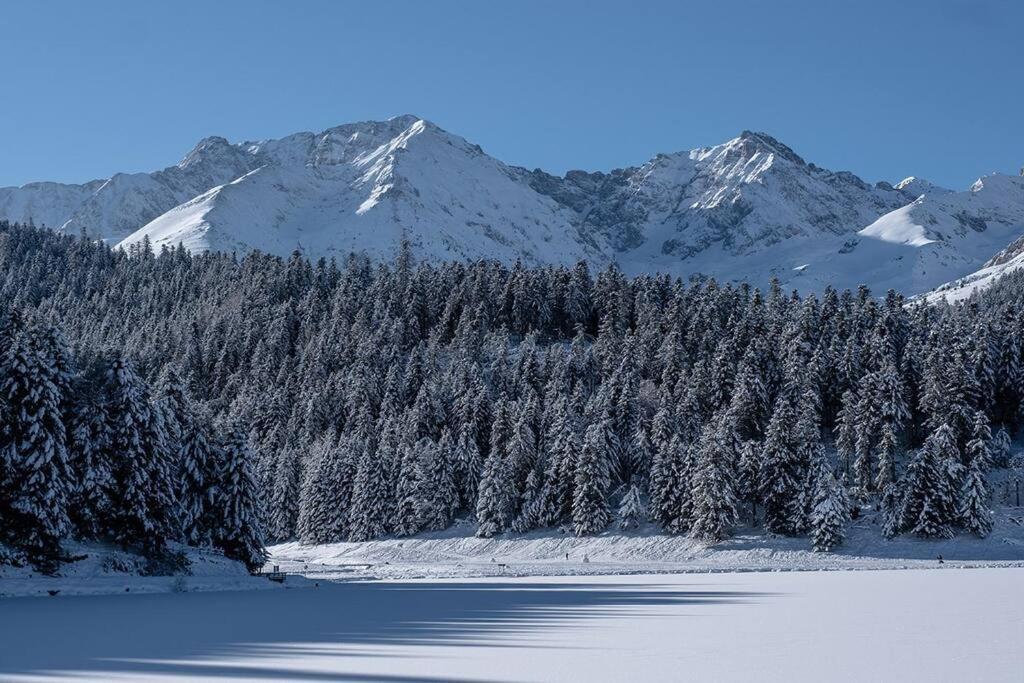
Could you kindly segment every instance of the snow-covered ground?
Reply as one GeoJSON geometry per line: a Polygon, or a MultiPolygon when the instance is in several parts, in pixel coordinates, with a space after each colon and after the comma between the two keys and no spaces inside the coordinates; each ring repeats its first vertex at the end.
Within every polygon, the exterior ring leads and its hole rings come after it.
{"type": "Polygon", "coordinates": [[[811,553],[807,538],[776,538],[750,528],[711,548],[684,537],[661,534],[653,525],[631,533],[612,530],[598,536],[581,538],[554,530],[484,539],[473,537],[474,526],[464,522],[444,532],[368,542],[305,546],[295,542],[271,547],[271,564],[278,564],[283,571],[301,573],[313,579],[366,578],[400,579],[417,578],[510,576],[552,576],[653,573],[926,568],[937,567],[940,554],[945,564],[966,567],[999,566],[1024,566],[1024,508],[1004,507],[996,510],[994,532],[986,540],[964,535],[947,541],[929,541],[906,536],[889,541],[881,537],[879,514],[868,510],[849,526],[847,543],[835,553],[811,553]]]}
{"type": "Polygon", "coordinates": [[[1019,681],[1024,670],[1024,613],[1018,601],[1024,569],[956,569],[947,564],[935,571],[810,572],[556,578],[484,579],[324,583],[316,590],[88,597],[8,600],[0,604],[0,681],[361,681],[383,683],[497,681],[987,681],[1019,681]]]}
{"type": "Polygon", "coordinates": [[[110,546],[69,542],[64,545],[65,553],[77,559],[62,566],[56,576],[43,576],[30,567],[15,567],[0,564],[0,598],[32,596],[41,597],[61,597],[87,595],[245,590],[267,590],[307,586],[309,582],[299,576],[288,577],[284,585],[269,581],[266,577],[252,576],[241,563],[226,558],[218,552],[180,546],[173,547],[185,555],[187,567],[173,575],[149,575],[171,573],[147,565],[143,558],[110,546]]]}

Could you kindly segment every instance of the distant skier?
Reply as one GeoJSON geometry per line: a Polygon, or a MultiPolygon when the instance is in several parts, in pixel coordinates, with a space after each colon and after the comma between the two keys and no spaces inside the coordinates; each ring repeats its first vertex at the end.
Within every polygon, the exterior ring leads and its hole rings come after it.
{"type": "Polygon", "coordinates": [[[944,561],[942,555],[939,555],[937,558],[939,564],[944,564],[944,561]]]}

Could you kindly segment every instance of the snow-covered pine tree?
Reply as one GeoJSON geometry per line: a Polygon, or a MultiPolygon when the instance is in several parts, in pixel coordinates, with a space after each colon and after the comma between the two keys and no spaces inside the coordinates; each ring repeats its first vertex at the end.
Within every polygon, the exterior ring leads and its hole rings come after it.
{"type": "Polygon", "coordinates": [[[109,435],[107,459],[112,463],[113,485],[109,493],[111,504],[110,528],[112,537],[124,546],[137,546],[152,551],[160,550],[166,540],[160,533],[161,527],[150,507],[152,500],[150,493],[150,454],[147,450],[148,434],[152,417],[145,386],[129,363],[116,357],[107,370],[106,388],[107,398],[105,408],[109,423],[107,430],[109,435]]]}
{"type": "Polygon", "coordinates": [[[168,419],[178,419],[168,414],[166,407],[156,403],[151,403],[147,415],[148,419],[143,434],[148,471],[147,506],[157,537],[166,540],[180,540],[182,531],[179,503],[177,499],[177,483],[176,478],[179,468],[177,458],[179,446],[172,439],[168,425],[168,419]]]}
{"type": "MultiPolygon", "coordinates": [[[[273,461],[268,464],[270,478],[265,485],[269,492],[266,507],[265,535],[268,543],[277,543],[291,540],[296,537],[297,521],[302,480],[302,461],[300,451],[292,445],[275,441],[273,461]]],[[[257,481],[263,481],[262,477],[257,477],[257,481]]],[[[353,461],[352,466],[354,471],[355,465],[353,461]]],[[[347,518],[348,510],[344,512],[347,518]]]]}
{"type": "Polygon", "coordinates": [[[415,534],[424,528],[422,513],[425,506],[424,502],[425,486],[421,478],[423,471],[420,458],[425,455],[419,447],[421,440],[413,444],[401,444],[400,449],[400,462],[396,487],[394,530],[398,536],[409,536],[415,534]]]}
{"type": "Polygon", "coordinates": [[[106,523],[110,516],[110,505],[109,494],[113,486],[107,428],[108,420],[102,404],[97,402],[90,396],[81,396],[72,408],[69,436],[69,457],[74,480],[71,488],[68,509],[73,526],[79,537],[92,540],[104,537],[107,531],[106,523]]]}
{"type": "Polygon", "coordinates": [[[836,478],[831,468],[822,463],[816,479],[813,505],[810,518],[812,549],[816,552],[828,552],[841,545],[845,537],[845,526],[848,519],[850,510],[845,487],[836,478]]]}
{"type": "Polygon", "coordinates": [[[60,387],[67,385],[59,367],[60,355],[67,351],[45,348],[38,329],[28,329],[14,312],[3,326],[4,348],[0,349],[0,450],[3,463],[0,473],[5,477],[0,485],[0,519],[4,535],[14,545],[25,549],[34,563],[45,572],[54,570],[60,553],[59,542],[70,528],[67,508],[70,468],[66,444],[66,428],[62,420],[66,397],[60,387]]]}
{"type": "Polygon", "coordinates": [[[967,460],[968,467],[975,465],[984,475],[992,468],[994,460],[992,448],[992,435],[987,414],[979,409],[975,414],[972,428],[971,439],[967,442],[964,455],[967,460]]]}
{"type": "Polygon", "coordinates": [[[540,495],[540,509],[539,524],[545,526],[554,526],[571,515],[574,479],[580,448],[574,416],[569,415],[568,397],[562,396],[556,400],[552,410],[544,444],[547,461],[544,480],[540,495]]]}
{"type": "Polygon", "coordinates": [[[423,440],[417,445],[423,470],[421,477],[423,488],[423,507],[420,514],[423,521],[423,527],[427,530],[443,530],[449,526],[459,506],[459,496],[457,488],[454,463],[455,448],[450,431],[443,429],[440,441],[436,444],[428,440],[423,440]]]}
{"type": "Polygon", "coordinates": [[[638,528],[647,521],[647,513],[641,495],[639,486],[633,482],[623,497],[618,508],[619,528],[622,530],[633,530],[638,528]]]}
{"type": "Polygon", "coordinates": [[[878,460],[878,468],[874,482],[875,490],[884,492],[890,485],[895,483],[897,478],[896,471],[896,466],[898,442],[893,422],[887,421],[883,423],[877,448],[878,460]]]}
{"type": "Polygon", "coordinates": [[[989,508],[990,494],[981,457],[975,456],[968,467],[961,489],[958,510],[959,523],[968,531],[981,538],[988,536],[992,529],[993,523],[992,514],[989,508]]]}
{"type": "Polygon", "coordinates": [[[1011,439],[1008,432],[1005,427],[1000,427],[995,436],[992,443],[992,457],[994,466],[1004,468],[1008,466],[1011,452],[1011,439]]]}
{"type": "Polygon", "coordinates": [[[657,449],[654,456],[650,478],[650,512],[652,519],[666,530],[678,529],[683,506],[682,501],[683,496],[688,493],[689,482],[683,478],[684,471],[685,447],[677,434],[657,449]]]}
{"type": "Polygon", "coordinates": [[[215,545],[221,549],[227,557],[240,561],[252,572],[261,568],[266,561],[267,556],[258,522],[256,491],[249,463],[249,451],[246,434],[240,425],[233,425],[227,433],[220,448],[220,467],[214,507],[217,522],[213,536],[215,545]]]}
{"type": "Polygon", "coordinates": [[[644,420],[639,420],[637,424],[629,443],[629,454],[630,470],[633,474],[633,481],[639,481],[641,485],[645,484],[644,480],[650,470],[653,457],[653,446],[648,428],[644,420]]]}
{"type": "Polygon", "coordinates": [[[761,456],[763,452],[763,443],[752,439],[746,441],[741,444],[738,464],[737,493],[741,500],[746,501],[750,507],[749,519],[751,524],[757,524],[757,513],[760,496],[760,486],[761,456]]]}
{"type": "Polygon", "coordinates": [[[504,531],[511,521],[513,500],[509,494],[511,479],[504,457],[501,453],[492,451],[485,462],[484,471],[480,484],[476,509],[476,515],[478,524],[477,535],[482,538],[489,538],[504,531]]]}
{"type": "Polygon", "coordinates": [[[459,508],[474,510],[477,498],[477,494],[483,463],[477,443],[476,436],[471,429],[464,424],[458,433],[458,439],[455,446],[454,465],[456,476],[457,489],[459,493],[459,508]]]}
{"type": "Polygon", "coordinates": [[[921,536],[931,538],[947,538],[953,535],[950,510],[955,502],[948,498],[948,478],[947,469],[939,448],[938,440],[934,433],[916,453],[908,465],[904,478],[900,528],[921,536]]]}
{"type": "Polygon", "coordinates": [[[207,429],[199,420],[192,419],[180,426],[178,459],[179,469],[177,479],[179,488],[177,497],[185,542],[197,546],[206,546],[212,542],[213,522],[211,517],[219,474],[216,469],[215,450],[211,445],[207,429]]]}
{"type": "Polygon", "coordinates": [[[512,523],[511,528],[515,533],[526,533],[539,526],[541,517],[542,505],[540,476],[536,469],[531,469],[527,476],[525,485],[518,506],[519,511],[512,523]]]}
{"type": "Polygon", "coordinates": [[[608,426],[598,421],[587,428],[576,469],[573,493],[573,526],[577,536],[592,535],[605,529],[611,521],[607,499],[610,482],[610,456],[607,436],[608,426]]]}
{"type": "Polygon", "coordinates": [[[893,539],[903,531],[903,504],[900,481],[888,485],[883,491],[881,504],[882,518],[882,536],[887,539],[893,539]]]}
{"type": "Polygon", "coordinates": [[[695,538],[711,544],[727,538],[738,521],[738,504],[735,473],[737,457],[735,446],[737,439],[731,420],[725,415],[721,415],[708,423],[701,435],[700,447],[697,451],[697,461],[694,469],[692,486],[693,490],[692,519],[689,533],[695,538]]]}
{"type": "Polygon", "coordinates": [[[349,541],[365,541],[380,537],[389,532],[392,528],[394,492],[391,485],[391,479],[388,469],[388,463],[397,456],[394,451],[395,447],[393,432],[394,427],[386,424],[382,438],[377,450],[372,449],[370,444],[361,444],[362,452],[353,454],[359,458],[354,481],[351,503],[348,513],[349,541]]]}
{"type": "Polygon", "coordinates": [[[795,418],[792,407],[784,400],[777,405],[768,427],[761,456],[760,495],[764,509],[764,528],[771,533],[787,535],[795,533],[801,525],[799,510],[803,477],[799,476],[798,457],[793,442],[795,430],[795,418]]]}
{"type": "Polygon", "coordinates": [[[477,535],[486,539],[506,530],[512,520],[516,498],[507,452],[512,430],[507,402],[502,399],[496,405],[491,433],[489,454],[485,462],[483,474],[479,485],[476,512],[478,524],[477,535]]]}
{"type": "Polygon", "coordinates": [[[851,471],[856,449],[858,431],[857,430],[858,421],[857,410],[859,399],[854,391],[848,390],[842,394],[841,407],[837,417],[835,433],[836,437],[835,442],[842,470],[847,473],[851,471]]]}

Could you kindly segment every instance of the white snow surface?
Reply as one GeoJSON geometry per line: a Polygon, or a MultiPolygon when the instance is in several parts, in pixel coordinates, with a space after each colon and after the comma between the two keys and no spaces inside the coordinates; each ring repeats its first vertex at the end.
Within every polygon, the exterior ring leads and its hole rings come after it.
{"type": "Polygon", "coordinates": [[[1024,566],[1024,509],[1008,507],[995,510],[993,532],[986,540],[964,535],[948,540],[924,540],[907,536],[888,541],[880,536],[880,515],[869,508],[850,524],[846,544],[831,553],[812,553],[808,538],[779,538],[752,528],[740,529],[734,537],[710,547],[683,536],[664,535],[654,524],[627,533],[612,528],[597,536],[577,538],[567,530],[543,530],[521,535],[507,534],[488,539],[474,537],[475,525],[463,520],[445,531],[359,543],[339,543],[309,546],[294,542],[272,546],[270,564],[279,564],[282,571],[299,573],[316,580],[352,579],[386,579],[524,576],[568,576],[610,574],[873,569],[932,568],[938,566],[937,557],[943,556],[943,563],[963,567],[1024,566]]]}
{"type": "Polygon", "coordinates": [[[502,578],[376,582],[322,583],[314,590],[5,600],[0,625],[0,681],[330,681],[380,683],[438,683],[564,681],[905,681],[910,682],[1019,681],[1024,667],[1024,615],[1018,600],[1024,569],[959,569],[948,567],[933,571],[818,572],[638,576],[502,578]]]}
{"type": "Polygon", "coordinates": [[[945,299],[951,303],[964,300],[985,290],[1005,275],[1018,270],[1024,266],[1024,236],[1017,239],[990,259],[978,270],[966,276],[945,284],[931,291],[921,298],[926,301],[933,302],[945,299]]]}
{"type": "Polygon", "coordinates": [[[217,136],[204,139],[176,165],[150,174],[122,174],[80,185],[35,183],[19,188],[0,188],[0,218],[41,223],[65,231],[87,230],[113,244],[128,246],[148,238],[156,248],[181,244],[192,251],[257,249],[286,257],[296,249],[314,258],[360,252],[390,260],[404,236],[420,257],[432,261],[488,258],[532,264],[570,264],[583,259],[598,267],[614,261],[630,274],[661,272],[682,276],[700,275],[764,285],[772,276],[803,292],[865,284],[880,292],[891,287],[916,295],[972,273],[1024,232],[1024,179],[997,175],[983,177],[967,192],[953,192],[914,177],[896,185],[870,185],[848,172],[833,172],[805,162],[784,144],[765,134],[748,132],[716,146],[657,156],[641,166],[602,173],[572,171],[563,178],[502,164],[473,144],[418,117],[406,114],[388,120],[345,124],[319,133],[303,132],[275,140],[233,143],[217,136]]]}
{"type": "Polygon", "coordinates": [[[56,576],[43,576],[30,567],[0,566],[0,612],[9,597],[60,597],[90,595],[248,590],[268,590],[305,587],[310,584],[300,576],[288,577],[283,584],[271,582],[265,576],[251,576],[241,563],[228,559],[218,552],[174,544],[170,548],[186,555],[188,566],[185,573],[173,576],[145,575],[145,562],[143,558],[112,546],[92,543],[64,542],[64,552],[77,560],[62,565],[56,576]]]}

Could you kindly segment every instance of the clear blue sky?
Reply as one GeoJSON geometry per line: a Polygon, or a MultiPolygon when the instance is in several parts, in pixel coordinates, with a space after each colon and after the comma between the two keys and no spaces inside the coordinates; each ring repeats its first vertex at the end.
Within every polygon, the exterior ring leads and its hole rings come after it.
{"type": "Polygon", "coordinates": [[[0,107],[0,186],[39,180],[83,181],[121,171],[151,170],[175,163],[201,137],[216,133],[232,140],[263,138],[409,112],[428,118],[507,162],[561,172],[573,167],[599,171],[640,162],[655,154],[722,142],[744,129],[768,131],[820,166],[853,171],[870,181],[916,175],[959,188],[991,170],[1015,174],[1024,163],[1024,2],[991,0],[747,2],[583,2],[291,1],[59,2],[11,0],[0,14],[0,65],[5,101],[0,107]]]}

